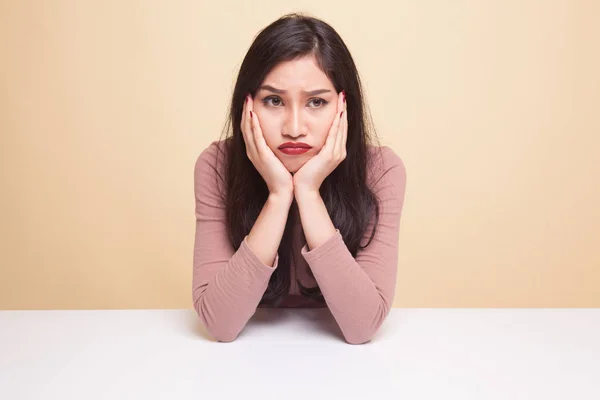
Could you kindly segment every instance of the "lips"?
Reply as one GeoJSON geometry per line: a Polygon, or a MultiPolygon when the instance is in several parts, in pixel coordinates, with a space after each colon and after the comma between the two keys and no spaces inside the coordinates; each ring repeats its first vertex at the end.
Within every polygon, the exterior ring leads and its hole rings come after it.
{"type": "Polygon", "coordinates": [[[296,149],[309,149],[312,147],[311,146],[305,143],[299,142],[288,142],[281,144],[279,147],[279,149],[291,148],[296,149]]]}
{"type": "Polygon", "coordinates": [[[309,151],[310,149],[311,148],[301,147],[282,147],[284,148],[280,148],[280,151],[285,154],[290,155],[298,155],[303,154],[309,151]]]}

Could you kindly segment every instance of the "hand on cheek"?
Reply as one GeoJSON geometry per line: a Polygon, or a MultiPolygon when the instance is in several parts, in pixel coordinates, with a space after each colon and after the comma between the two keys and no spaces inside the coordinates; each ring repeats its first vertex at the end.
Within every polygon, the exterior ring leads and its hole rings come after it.
{"type": "Polygon", "coordinates": [[[305,163],[293,176],[294,191],[312,191],[317,192],[325,179],[346,157],[347,125],[347,118],[345,96],[345,92],[338,93],[337,110],[332,125],[328,133],[325,143],[318,154],[305,163]]]}

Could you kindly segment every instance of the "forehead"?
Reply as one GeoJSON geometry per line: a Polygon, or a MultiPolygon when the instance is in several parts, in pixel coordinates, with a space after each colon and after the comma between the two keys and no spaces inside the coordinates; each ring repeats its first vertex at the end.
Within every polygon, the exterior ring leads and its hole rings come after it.
{"type": "Polygon", "coordinates": [[[264,84],[273,86],[285,90],[289,89],[310,90],[316,87],[333,89],[333,84],[325,74],[318,66],[313,56],[307,56],[302,58],[288,61],[282,62],[275,66],[264,79],[264,84]]]}

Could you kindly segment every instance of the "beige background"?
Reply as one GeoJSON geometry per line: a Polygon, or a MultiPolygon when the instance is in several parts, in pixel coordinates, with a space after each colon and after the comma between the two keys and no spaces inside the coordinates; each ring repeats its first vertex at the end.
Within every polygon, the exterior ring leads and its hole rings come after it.
{"type": "Polygon", "coordinates": [[[193,167],[198,154],[220,134],[238,67],[256,32],[286,12],[306,11],[331,23],[346,41],[360,69],[381,141],[394,149],[407,165],[408,183],[401,229],[396,307],[600,307],[600,60],[598,50],[600,3],[595,1],[459,1],[391,2],[296,1],[293,9],[281,1],[237,2],[173,1],[5,1],[0,2],[0,146],[1,150],[0,309],[191,308],[191,276],[194,227],[193,167]]]}

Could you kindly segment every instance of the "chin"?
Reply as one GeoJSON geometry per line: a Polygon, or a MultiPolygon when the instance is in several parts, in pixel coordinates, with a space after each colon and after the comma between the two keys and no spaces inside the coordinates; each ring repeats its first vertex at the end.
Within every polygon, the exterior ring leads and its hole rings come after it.
{"type": "Polygon", "coordinates": [[[300,166],[294,165],[285,165],[285,166],[288,171],[289,172],[293,174],[293,173],[297,172],[300,168],[300,166]]]}
{"type": "Polygon", "coordinates": [[[307,159],[303,160],[298,160],[297,162],[293,163],[287,163],[286,168],[289,172],[293,174],[299,170],[300,170],[303,165],[309,160],[307,159]]]}

